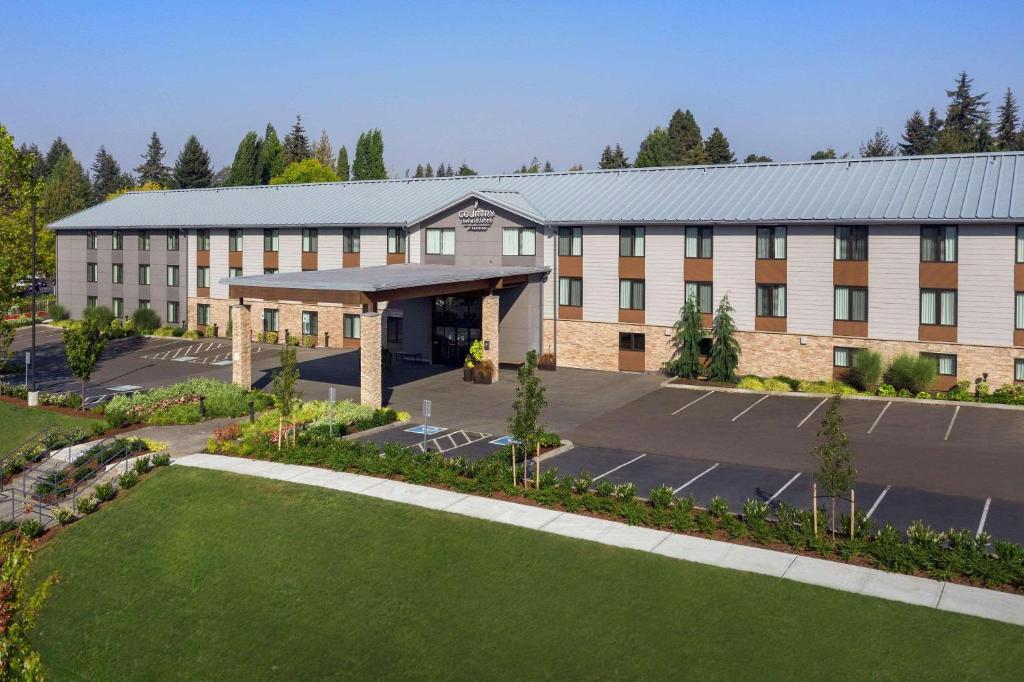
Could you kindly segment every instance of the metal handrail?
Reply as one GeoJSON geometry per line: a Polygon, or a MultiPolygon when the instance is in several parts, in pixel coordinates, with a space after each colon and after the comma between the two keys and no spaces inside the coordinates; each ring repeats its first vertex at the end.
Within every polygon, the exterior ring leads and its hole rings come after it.
{"type": "MultiPolygon", "coordinates": [[[[35,476],[31,490],[31,497],[42,504],[47,497],[55,496],[57,500],[66,499],[70,493],[73,505],[76,501],[79,490],[89,485],[102,474],[107,473],[107,467],[122,458],[125,463],[125,471],[129,470],[127,463],[132,450],[131,443],[126,443],[106,458],[99,461],[97,467],[87,475],[80,479],[74,481],[69,485],[61,487],[53,487],[48,494],[42,495],[36,492],[36,486],[44,481],[45,474],[35,476]]],[[[104,444],[110,439],[104,439],[100,444],[104,444]]],[[[72,466],[72,461],[67,464],[72,466]]]]}

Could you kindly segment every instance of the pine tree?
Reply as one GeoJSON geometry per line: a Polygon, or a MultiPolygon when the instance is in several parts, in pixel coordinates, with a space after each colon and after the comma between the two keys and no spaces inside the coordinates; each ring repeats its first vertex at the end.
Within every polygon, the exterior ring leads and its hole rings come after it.
{"type": "Polygon", "coordinates": [[[286,136],[284,140],[284,165],[287,166],[296,162],[311,158],[312,154],[309,141],[301,121],[301,115],[297,115],[296,120],[291,130],[286,136]]]}
{"type": "Polygon", "coordinates": [[[826,495],[830,497],[832,502],[831,525],[833,539],[835,538],[836,498],[841,497],[854,488],[856,473],[847,437],[843,429],[845,419],[840,410],[841,395],[837,393],[833,397],[817,432],[819,444],[812,449],[812,455],[821,463],[815,477],[826,495]]]}
{"type": "Polygon", "coordinates": [[[326,130],[322,130],[320,138],[312,147],[312,156],[320,161],[324,166],[333,167],[335,163],[333,149],[326,130]]]}
{"type": "Polygon", "coordinates": [[[427,163],[424,173],[423,177],[429,178],[434,177],[434,171],[430,163],[427,163]]]}
{"type": "Polygon", "coordinates": [[[696,296],[690,296],[680,310],[680,319],[676,322],[674,335],[675,351],[673,357],[666,365],[666,369],[675,376],[690,379],[695,379],[700,375],[702,368],[700,360],[700,343],[704,336],[703,327],[703,322],[696,296]]]}
{"type": "Polygon", "coordinates": [[[417,178],[421,178],[425,177],[425,173],[424,168],[422,164],[417,164],[417,165],[414,177],[417,178]]]}
{"type": "Polygon", "coordinates": [[[713,381],[736,383],[736,370],[741,352],[740,347],[735,337],[735,325],[732,317],[733,309],[728,300],[728,295],[724,295],[721,300],[715,315],[712,326],[712,344],[710,352],[708,370],[708,378],[713,381]]]}
{"type": "Polygon", "coordinates": [[[186,142],[179,154],[174,167],[173,178],[175,187],[184,189],[195,188],[203,188],[211,186],[214,173],[211,167],[209,155],[200,143],[195,135],[191,135],[186,142]]]}
{"type": "Polygon", "coordinates": [[[264,138],[260,148],[259,162],[260,174],[260,184],[268,184],[270,179],[279,175],[283,172],[285,166],[284,159],[284,150],[273,126],[269,122],[266,127],[264,138]]]}
{"type": "Polygon", "coordinates": [[[435,173],[435,177],[446,177],[447,173],[444,162],[441,162],[437,167],[435,173]]]}
{"type": "Polygon", "coordinates": [[[907,119],[902,137],[902,141],[899,145],[900,152],[904,155],[924,155],[933,153],[936,142],[936,135],[931,125],[925,120],[920,111],[916,110],[911,117],[907,119]]]}
{"type": "Polygon", "coordinates": [[[477,175],[477,171],[470,167],[467,163],[463,162],[460,166],[457,173],[460,176],[473,176],[477,175]]]}
{"type": "Polygon", "coordinates": [[[546,161],[543,168],[542,172],[546,173],[550,173],[554,172],[554,169],[550,161],[546,161]]]}
{"type": "Polygon", "coordinates": [[[712,133],[707,140],[705,147],[707,154],[709,163],[714,164],[732,164],[736,162],[736,158],[730,147],[728,140],[718,127],[715,127],[712,133]]]}
{"type": "Polygon", "coordinates": [[[134,185],[134,179],[129,175],[122,172],[119,165],[112,155],[108,153],[102,144],[97,153],[93,164],[91,168],[93,176],[93,198],[92,203],[99,203],[105,200],[109,194],[113,194],[124,188],[134,185]]]}
{"type": "Polygon", "coordinates": [[[347,149],[345,145],[342,145],[339,151],[337,161],[336,170],[339,180],[343,181],[347,181],[351,179],[351,174],[347,149]]]}
{"type": "Polygon", "coordinates": [[[972,92],[973,79],[969,78],[965,72],[961,72],[957,79],[955,89],[945,91],[950,100],[942,131],[939,135],[937,148],[940,153],[959,153],[977,151],[979,146],[990,133],[987,112],[988,103],[985,99],[986,92],[976,95],[972,92]]]}
{"type": "Polygon", "coordinates": [[[155,183],[163,187],[168,187],[171,182],[171,169],[162,162],[166,153],[163,148],[162,142],[154,130],[148,145],[146,154],[142,155],[144,162],[134,169],[138,175],[140,186],[149,183],[155,183]]]}
{"type": "Polygon", "coordinates": [[[649,167],[657,167],[669,165],[669,140],[668,131],[658,126],[648,134],[641,144],[633,165],[638,168],[649,167]]]}
{"type": "Polygon", "coordinates": [[[744,163],[760,163],[771,162],[774,160],[770,157],[751,153],[744,159],[744,163]]]}
{"type": "Polygon", "coordinates": [[[260,155],[261,141],[256,131],[250,131],[243,138],[239,144],[236,153],[225,182],[225,186],[239,186],[258,185],[262,183],[262,179],[260,163],[260,155]]]}
{"type": "Polygon", "coordinates": [[[877,128],[874,134],[868,141],[861,144],[859,151],[861,157],[865,158],[886,157],[890,157],[896,155],[896,146],[892,144],[889,138],[881,128],[877,128]]]}
{"type": "Polygon", "coordinates": [[[694,165],[708,163],[708,157],[704,144],[700,128],[690,110],[682,111],[677,109],[672,116],[668,128],[668,153],[666,165],[694,165]]]}
{"type": "Polygon", "coordinates": [[[827,160],[836,159],[837,157],[834,147],[829,147],[824,150],[819,150],[811,155],[810,160],[827,160]]]}
{"type": "Polygon", "coordinates": [[[70,147],[65,143],[61,137],[57,137],[53,142],[46,155],[40,168],[41,178],[49,177],[60,158],[67,154],[72,154],[70,147]]]}
{"type": "Polygon", "coordinates": [[[1022,141],[1018,126],[1020,121],[1019,114],[1019,108],[1011,89],[1007,88],[1003,102],[997,109],[998,117],[995,139],[997,148],[1003,151],[1016,151],[1022,149],[1022,141]]]}
{"type": "Polygon", "coordinates": [[[45,223],[53,222],[90,206],[93,194],[92,185],[87,174],[79,162],[68,152],[57,159],[54,167],[46,178],[41,191],[39,214],[40,222],[45,223]]]}
{"type": "Polygon", "coordinates": [[[537,157],[533,157],[529,165],[524,164],[515,172],[519,174],[530,174],[539,173],[541,168],[540,163],[537,157]]]}
{"type": "Polygon", "coordinates": [[[629,164],[628,159],[622,150],[621,145],[616,143],[614,150],[608,144],[603,151],[598,166],[602,169],[611,169],[628,168],[629,164]]]}

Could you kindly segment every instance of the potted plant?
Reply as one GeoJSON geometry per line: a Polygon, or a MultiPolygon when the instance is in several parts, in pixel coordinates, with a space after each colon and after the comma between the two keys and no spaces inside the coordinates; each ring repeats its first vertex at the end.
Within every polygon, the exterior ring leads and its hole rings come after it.
{"type": "Polygon", "coordinates": [[[538,369],[546,371],[556,371],[556,357],[551,351],[547,351],[540,356],[538,363],[538,369]]]}
{"type": "Polygon", "coordinates": [[[478,339],[473,341],[470,347],[464,363],[464,381],[468,382],[473,381],[477,383],[483,383],[476,380],[476,376],[474,370],[484,362],[483,349],[483,343],[478,339]]]}
{"type": "Polygon", "coordinates": [[[472,379],[474,383],[481,384],[492,384],[496,369],[494,365],[489,359],[475,364],[472,370],[472,379]]]}

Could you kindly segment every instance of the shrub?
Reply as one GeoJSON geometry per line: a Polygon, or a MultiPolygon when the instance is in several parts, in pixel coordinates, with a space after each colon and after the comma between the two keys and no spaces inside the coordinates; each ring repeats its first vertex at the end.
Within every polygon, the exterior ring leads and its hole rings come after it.
{"type": "Polygon", "coordinates": [[[588,491],[593,480],[589,472],[583,471],[574,479],[572,486],[572,491],[580,495],[584,494],[588,491]]]}
{"type": "Polygon", "coordinates": [[[117,490],[113,483],[109,482],[105,482],[96,486],[94,493],[97,499],[102,502],[106,502],[112,500],[117,495],[117,490]]]}
{"type": "Polygon", "coordinates": [[[723,498],[719,496],[715,496],[712,500],[708,510],[713,517],[720,518],[729,515],[729,506],[727,501],[723,498]]]}
{"type": "Polygon", "coordinates": [[[631,482],[616,486],[615,491],[615,498],[620,502],[625,503],[629,503],[633,501],[636,495],[637,489],[635,484],[631,482]]]}
{"type": "Polygon", "coordinates": [[[885,381],[898,391],[904,390],[912,394],[916,394],[929,388],[935,377],[937,369],[934,361],[921,355],[902,354],[894,357],[884,375],[885,381]]]}
{"type": "Polygon", "coordinates": [[[69,313],[66,307],[54,301],[49,304],[47,311],[49,318],[54,321],[68,320],[69,316],[69,313]]]}
{"type": "Polygon", "coordinates": [[[275,344],[278,342],[278,333],[273,331],[263,332],[264,339],[263,339],[266,343],[275,344]]]}
{"type": "Polygon", "coordinates": [[[609,498],[615,493],[615,486],[611,481],[604,479],[599,482],[595,487],[595,492],[598,497],[603,498],[609,498]]]}
{"type": "Polygon", "coordinates": [[[881,376],[882,370],[882,359],[880,353],[867,349],[860,349],[854,353],[852,364],[845,377],[845,381],[860,391],[866,391],[877,384],[881,376]]]}
{"type": "Polygon", "coordinates": [[[857,391],[853,387],[838,381],[821,381],[815,382],[801,381],[798,385],[798,391],[801,392],[823,394],[839,394],[844,395],[855,394],[857,391]]]}
{"type": "Polygon", "coordinates": [[[915,397],[919,399],[929,399],[933,396],[928,392],[926,391],[922,391],[917,394],[916,395],[915,397]]]}
{"type": "Polygon", "coordinates": [[[118,484],[121,488],[128,489],[135,486],[139,479],[139,475],[133,470],[129,470],[118,476],[117,481],[118,484]]]}
{"type": "Polygon", "coordinates": [[[241,437],[242,430],[240,424],[236,423],[231,423],[214,430],[214,439],[219,442],[231,441],[236,440],[241,437]]]}
{"type": "Polygon", "coordinates": [[[879,386],[876,392],[877,395],[883,397],[895,397],[897,393],[896,389],[891,385],[886,383],[879,386]]]}
{"type": "Polygon", "coordinates": [[[309,335],[305,335],[302,339],[302,346],[305,348],[315,348],[317,340],[315,336],[309,335]]]}
{"type": "Polygon", "coordinates": [[[114,319],[114,315],[111,309],[104,306],[87,306],[83,312],[83,319],[93,323],[100,329],[106,329],[114,319]]]}
{"type": "Polygon", "coordinates": [[[248,391],[242,387],[208,378],[194,378],[179,383],[154,389],[149,392],[115,396],[106,406],[105,415],[108,422],[115,427],[135,423],[162,424],[177,424],[196,423],[200,421],[199,406],[199,396],[205,396],[206,418],[242,416],[248,412],[249,400],[255,401],[257,409],[264,409],[271,401],[270,396],[259,391],[248,391]]]}
{"type": "Polygon", "coordinates": [[[785,375],[776,375],[774,379],[784,382],[789,385],[791,391],[797,391],[800,381],[785,375]]]}
{"type": "Polygon", "coordinates": [[[171,464],[171,459],[169,454],[165,452],[153,455],[152,460],[152,465],[155,467],[167,466],[171,464]]]}
{"type": "Polygon", "coordinates": [[[761,379],[752,375],[742,377],[737,384],[737,388],[760,391],[765,389],[765,386],[761,379]]]}
{"type": "Polygon", "coordinates": [[[134,311],[131,318],[134,326],[141,334],[148,334],[156,330],[160,327],[160,317],[154,309],[150,308],[139,308],[134,311]]]}
{"type": "Polygon", "coordinates": [[[160,337],[169,337],[177,335],[178,329],[166,326],[162,326],[152,331],[152,335],[160,337]]]}
{"type": "Polygon", "coordinates": [[[200,331],[195,329],[191,329],[186,331],[182,334],[182,337],[189,340],[198,340],[202,335],[200,331]]]}
{"type": "Polygon", "coordinates": [[[791,386],[788,382],[773,378],[763,380],[764,390],[772,392],[789,392],[792,390],[791,386]]]}
{"type": "Polygon", "coordinates": [[[673,488],[663,485],[651,490],[649,494],[649,501],[652,507],[659,509],[665,509],[669,507],[673,500],[673,488]]]}
{"type": "Polygon", "coordinates": [[[92,514],[99,506],[99,501],[94,496],[90,495],[84,497],[78,498],[75,505],[78,512],[84,515],[92,514]]]}
{"type": "Polygon", "coordinates": [[[18,524],[16,522],[9,520],[0,521],[0,535],[5,535],[10,532],[18,528],[18,524]]]}
{"type": "Polygon", "coordinates": [[[54,511],[54,518],[60,525],[65,526],[69,524],[75,520],[77,516],[75,510],[69,507],[57,507],[54,511]]]}
{"type": "Polygon", "coordinates": [[[151,456],[142,456],[135,460],[132,466],[133,471],[140,476],[146,473],[152,469],[151,456]]]}
{"type": "Polygon", "coordinates": [[[27,538],[32,539],[38,538],[40,536],[45,532],[45,527],[38,519],[27,519],[22,521],[19,528],[22,535],[27,538]]]}

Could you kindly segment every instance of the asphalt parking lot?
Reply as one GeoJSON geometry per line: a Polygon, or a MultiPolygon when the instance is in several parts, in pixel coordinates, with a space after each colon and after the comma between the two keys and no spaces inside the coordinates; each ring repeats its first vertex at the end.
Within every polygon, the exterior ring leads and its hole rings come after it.
{"type": "Polygon", "coordinates": [[[501,440],[504,436],[452,427],[420,424],[403,423],[358,439],[363,442],[373,442],[380,446],[390,443],[395,443],[407,446],[422,452],[430,450],[443,454],[449,458],[463,457],[468,461],[475,461],[487,457],[502,447],[505,442],[501,440]]]}

